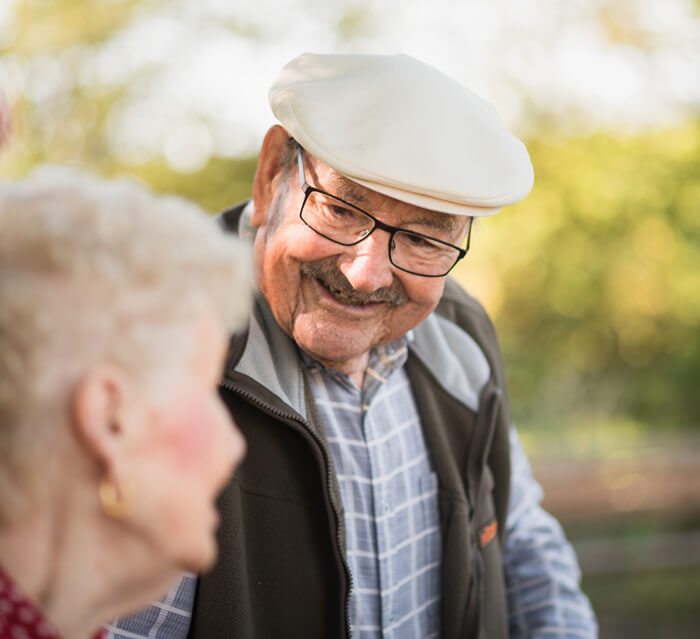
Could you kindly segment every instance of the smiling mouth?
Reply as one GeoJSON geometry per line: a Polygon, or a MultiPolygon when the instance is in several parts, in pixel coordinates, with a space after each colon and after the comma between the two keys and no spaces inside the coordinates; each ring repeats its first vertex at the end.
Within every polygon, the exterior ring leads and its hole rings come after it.
{"type": "Polygon", "coordinates": [[[343,304],[354,306],[364,306],[375,303],[380,303],[356,297],[357,296],[332,286],[318,277],[316,280],[325,290],[329,292],[332,297],[343,304]]]}

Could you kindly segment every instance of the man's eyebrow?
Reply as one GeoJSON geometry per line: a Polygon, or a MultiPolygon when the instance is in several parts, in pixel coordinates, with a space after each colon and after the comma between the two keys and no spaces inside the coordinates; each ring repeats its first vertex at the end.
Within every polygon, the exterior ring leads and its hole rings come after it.
{"type": "Polygon", "coordinates": [[[454,232],[457,228],[458,222],[455,217],[437,213],[432,215],[427,215],[409,220],[407,223],[412,224],[424,225],[430,228],[450,233],[454,232]]]}
{"type": "Polygon", "coordinates": [[[360,188],[352,182],[346,179],[341,176],[337,176],[332,180],[334,192],[342,199],[347,201],[348,203],[355,204],[359,206],[366,206],[369,202],[367,198],[360,188]]]}
{"type": "MultiPolygon", "coordinates": [[[[340,198],[361,208],[369,205],[369,200],[361,188],[342,176],[338,175],[331,178],[333,192],[340,198]]],[[[437,212],[407,220],[403,225],[423,225],[429,229],[433,229],[450,234],[455,232],[459,225],[459,219],[455,216],[437,212]]]]}

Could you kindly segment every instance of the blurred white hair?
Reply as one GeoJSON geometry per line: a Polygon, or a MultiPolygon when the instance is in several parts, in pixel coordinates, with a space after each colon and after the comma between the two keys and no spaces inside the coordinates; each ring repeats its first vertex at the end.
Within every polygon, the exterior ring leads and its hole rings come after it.
{"type": "Polygon", "coordinates": [[[92,365],[105,360],[116,364],[138,379],[159,373],[154,364],[166,362],[169,351],[177,349],[178,337],[208,305],[232,331],[240,329],[248,317],[253,290],[250,252],[242,242],[224,232],[196,206],[180,198],[156,196],[135,181],[124,179],[107,181],[67,167],[46,166],[35,170],[29,177],[17,182],[0,182],[0,520],[8,516],[13,494],[26,489],[31,492],[32,470],[51,459],[51,446],[60,442],[57,425],[66,411],[69,392],[92,365]]]}

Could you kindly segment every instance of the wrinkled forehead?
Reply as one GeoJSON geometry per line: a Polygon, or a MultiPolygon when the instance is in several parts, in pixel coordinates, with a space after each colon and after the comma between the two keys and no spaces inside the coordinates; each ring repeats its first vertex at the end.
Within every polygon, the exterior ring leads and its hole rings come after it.
{"type": "Polygon", "coordinates": [[[304,166],[309,184],[328,192],[374,215],[388,214],[395,218],[390,223],[397,225],[403,223],[421,224],[455,236],[465,231],[470,218],[463,215],[456,215],[432,210],[413,205],[370,189],[354,182],[303,150],[302,152],[306,159],[304,166]]]}

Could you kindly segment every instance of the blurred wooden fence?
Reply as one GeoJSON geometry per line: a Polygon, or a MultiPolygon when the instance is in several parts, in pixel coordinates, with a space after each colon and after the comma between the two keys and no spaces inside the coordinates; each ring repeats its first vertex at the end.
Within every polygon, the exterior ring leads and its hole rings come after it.
{"type": "Polygon", "coordinates": [[[644,454],[634,459],[612,461],[562,462],[534,463],[535,473],[545,492],[543,505],[561,521],[575,546],[584,574],[599,574],[609,572],[633,572],[682,566],[700,566],[700,448],[693,444],[681,449],[646,450],[644,454]],[[642,534],[620,534],[626,522],[644,520],[653,522],[651,529],[642,534]],[[589,534],[597,530],[603,533],[589,534]]]}

